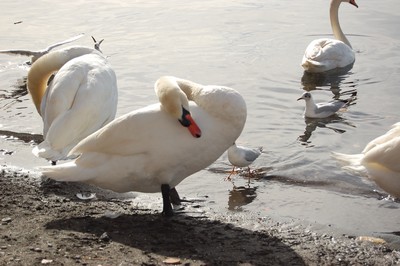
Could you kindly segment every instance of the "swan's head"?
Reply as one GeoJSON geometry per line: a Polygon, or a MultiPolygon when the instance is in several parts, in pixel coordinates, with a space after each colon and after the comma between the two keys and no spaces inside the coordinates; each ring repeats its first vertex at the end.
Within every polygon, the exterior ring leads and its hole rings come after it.
{"type": "Polygon", "coordinates": [[[302,100],[303,100],[307,101],[311,99],[312,97],[310,92],[304,92],[301,97],[297,99],[297,101],[302,100]]]}
{"type": "Polygon", "coordinates": [[[192,117],[190,112],[188,99],[185,93],[177,87],[173,86],[164,86],[169,84],[163,84],[159,82],[156,85],[156,92],[162,107],[167,113],[174,117],[179,121],[181,125],[187,128],[194,138],[199,138],[201,135],[201,131],[200,129],[192,117]]]}

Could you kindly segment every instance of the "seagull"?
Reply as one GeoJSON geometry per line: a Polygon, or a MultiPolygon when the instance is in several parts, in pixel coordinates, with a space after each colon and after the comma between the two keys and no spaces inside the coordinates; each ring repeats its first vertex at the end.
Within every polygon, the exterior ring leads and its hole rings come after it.
{"type": "Polygon", "coordinates": [[[341,109],[346,107],[350,104],[351,100],[352,99],[342,100],[335,100],[328,102],[319,103],[315,103],[310,92],[304,92],[301,97],[296,100],[298,101],[304,99],[306,103],[304,114],[305,117],[314,118],[325,118],[335,114],[335,113],[341,109]]]}
{"type": "Polygon", "coordinates": [[[95,49],[100,52],[102,52],[100,49],[100,47],[101,43],[105,40],[103,39],[98,42],[96,40],[92,35],[91,37],[94,42],[94,49],[95,49]]]}
{"type": "Polygon", "coordinates": [[[248,168],[249,178],[249,182],[250,180],[251,173],[249,165],[253,163],[261,154],[263,149],[262,147],[256,148],[249,148],[241,146],[237,146],[236,143],[232,143],[234,144],[230,146],[228,150],[228,158],[229,162],[233,165],[233,168],[226,180],[231,180],[230,176],[234,173],[235,167],[246,167],[248,168]]]}
{"type": "MultiPolygon", "coordinates": [[[[28,64],[32,64],[33,63],[39,58],[44,55],[48,53],[53,49],[59,46],[75,41],[84,36],[84,33],[82,33],[78,35],[68,39],[61,42],[56,43],[49,46],[44,49],[36,51],[24,50],[0,50],[0,53],[5,54],[17,55],[30,56],[31,58],[30,62],[28,62],[28,64]]],[[[101,41],[100,41],[98,45],[100,45],[101,41]]],[[[96,45],[96,40],[95,42],[95,47],[96,45]]]]}

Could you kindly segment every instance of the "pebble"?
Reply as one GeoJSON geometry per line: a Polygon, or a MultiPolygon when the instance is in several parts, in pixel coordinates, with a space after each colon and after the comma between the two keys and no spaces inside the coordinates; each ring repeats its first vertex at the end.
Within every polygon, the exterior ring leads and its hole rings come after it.
{"type": "Polygon", "coordinates": [[[11,222],[12,220],[12,218],[11,217],[8,217],[1,219],[2,224],[7,224],[11,222]]]}
{"type": "Polygon", "coordinates": [[[105,242],[109,242],[111,240],[107,233],[108,232],[104,232],[99,238],[100,241],[105,242]]]}

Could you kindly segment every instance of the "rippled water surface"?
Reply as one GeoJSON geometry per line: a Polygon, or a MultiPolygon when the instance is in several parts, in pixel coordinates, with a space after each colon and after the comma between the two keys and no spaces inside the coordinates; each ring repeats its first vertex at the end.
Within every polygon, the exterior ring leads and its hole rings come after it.
{"type": "MultiPolygon", "coordinates": [[[[33,6],[24,1],[2,1],[0,21],[0,49],[22,49],[37,50],[83,32],[85,36],[74,44],[93,46],[91,35],[104,40],[102,47],[117,73],[119,89],[118,116],[156,101],[152,86],[160,75],[173,75],[205,84],[218,84],[236,88],[244,97],[248,106],[248,119],[244,130],[237,143],[249,146],[263,146],[265,151],[253,166],[262,178],[249,184],[243,176],[234,177],[236,189],[223,179],[231,169],[225,154],[207,169],[193,175],[177,187],[185,197],[208,196],[210,206],[219,211],[285,217],[360,233],[383,233],[387,237],[395,237],[392,233],[400,229],[400,203],[380,199],[379,188],[362,178],[344,172],[330,156],[330,152],[359,153],[369,141],[387,131],[392,124],[399,121],[400,83],[400,30],[399,2],[395,0],[384,0],[377,10],[374,2],[358,0],[359,9],[345,3],[340,8],[340,18],[342,26],[356,52],[356,61],[353,68],[343,73],[313,76],[305,75],[300,65],[302,54],[310,41],[317,38],[331,36],[328,14],[328,1],[291,1],[287,0],[275,1],[141,1],[84,1],[68,2],[39,1],[33,6]],[[335,117],[323,120],[306,120],[302,117],[304,102],[296,100],[304,90],[312,90],[316,102],[357,95],[357,99],[347,111],[335,117]]],[[[30,152],[32,145],[25,133],[41,134],[42,127],[41,120],[24,88],[24,81],[29,67],[24,63],[28,58],[0,54],[0,134],[1,163],[32,169],[47,162],[34,157],[30,152]]]]}

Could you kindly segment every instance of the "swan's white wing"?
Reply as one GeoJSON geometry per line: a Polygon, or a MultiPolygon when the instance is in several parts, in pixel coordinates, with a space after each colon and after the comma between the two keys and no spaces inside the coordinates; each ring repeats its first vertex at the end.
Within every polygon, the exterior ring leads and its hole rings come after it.
{"type": "Polygon", "coordinates": [[[389,170],[399,173],[399,180],[400,178],[400,165],[399,161],[400,155],[400,135],[382,144],[376,146],[366,152],[361,162],[368,170],[368,165],[375,165],[375,167],[379,167],[391,169],[389,170]]]}
{"type": "Polygon", "coordinates": [[[72,60],[62,67],[52,82],[44,99],[44,106],[42,106],[44,111],[44,131],[45,141],[37,147],[43,152],[42,156],[53,160],[62,159],[45,156],[46,151],[52,153],[52,150],[60,152],[62,157],[66,153],[82,139],[107,123],[114,118],[116,111],[117,96],[116,79],[114,72],[107,64],[104,58],[95,54],[90,54],[79,57],[72,60]],[[47,146],[51,143],[51,147],[47,146]]]}
{"type": "Polygon", "coordinates": [[[66,40],[59,42],[56,43],[51,45],[44,49],[44,51],[48,52],[53,49],[57,47],[65,44],[70,43],[79,39],[85,35],[86,34],[82,33],[78,35],[70,38],[66,40]]]}
{"type": "Polygon", "coordinates": [[[395,124],[394,124],[390,130],[386,133],[383,135],[376,138],[367,144],[363,151],[364,154],[376,146],[382,144],[391,140],[396,137],[400,136],[400,122],[399,122],[395,124]]]}
{"type": "Polygon", "coordinates": [[[344,67],[353,63],[355,59],[354,51],[348,46],[344,43],[340,41],[332,39],[318,39],[311,42],[307,48],[303,57],[302,66],[307,70],[313,72],[320,72],[327,71],[332,69],[344,67]]]}

